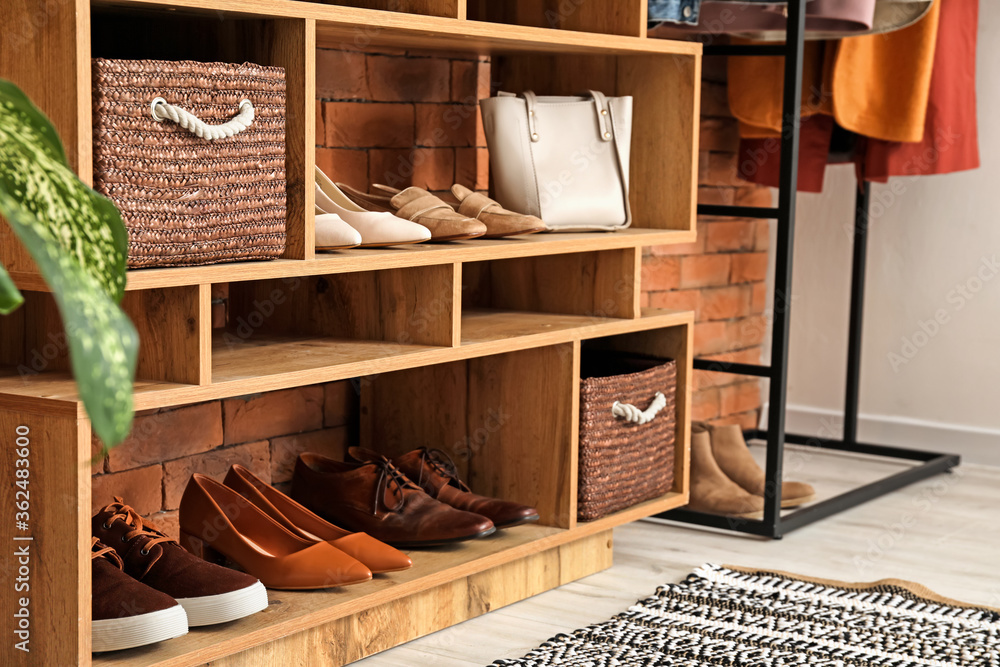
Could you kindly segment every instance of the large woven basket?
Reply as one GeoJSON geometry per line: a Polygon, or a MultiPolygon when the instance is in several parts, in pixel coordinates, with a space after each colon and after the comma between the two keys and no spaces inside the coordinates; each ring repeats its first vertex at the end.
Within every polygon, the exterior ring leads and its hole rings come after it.
{"type": "Polygon", "coordinates": [[[578,519],[586,521],[594,520],[644,501],[667,494],[673,486],[676,415],[676,364],[673,360],[595,353],[583,357],[582,366],[579,441],[578,519]],[[646,424],[630,420],[628,415],[639,421],[656,413],[646,424]],[[659,392],[663,400],[656,399],[659,392]]]}
{"type": "Polygon", "coordinates": [[[128,232],[128,266],[132,268],[192,265],[279,257],[285,249],[285,77],[283,68],[244,64],[93,59],[94,188],[112,200],[120,210],[128,232]],[[191,113],[210,125],[224,124],[239,113],[244,98],[253,104],[254,119],[246,129],[231,137],[212,140],[203,139],[170,120],[157,121],[152,117],[151,104],[158,97],[191,113]]]}

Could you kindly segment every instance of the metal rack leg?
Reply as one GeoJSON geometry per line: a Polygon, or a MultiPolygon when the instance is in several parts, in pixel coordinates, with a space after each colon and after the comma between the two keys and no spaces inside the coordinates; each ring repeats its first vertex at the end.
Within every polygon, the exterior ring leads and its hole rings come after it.
{"type": "Polygon", "coordinates": [[[844,443],[858,443],[858,419],[864,308],[866,281],[866,267],[870,196],[871,184],[867,181],[860,184],[857,191],[854,226],[850,312],[843,436],[844,443]]]}

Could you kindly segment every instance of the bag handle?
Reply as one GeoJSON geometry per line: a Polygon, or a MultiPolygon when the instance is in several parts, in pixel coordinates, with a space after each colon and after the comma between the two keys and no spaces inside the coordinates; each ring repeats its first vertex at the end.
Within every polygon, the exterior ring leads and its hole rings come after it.
{"type": "Polygon", "coordinates": [[[252,103],[246,99],[241,100],[239,107],[239,114],[227,122],[219,125],[209,125],[190,112],[180,107],[170,104],[163,97],[157,97],[151,102],[150,109],[152,118],[157,122],[170,120],[198,137],[209,141],[224,138],[232,137],[248,128],[254,120],[255,112],[252,103]]]}
{"type": "MultiPolygon", "coordinates": [[[[614,128],[611,118],[610,106],[605,95],[599,91],[589,90],[583,96],[590,96],[594,102],[599,129],[600,139],[605,142],[610,142],[616,139],[614,128]]],[[[524,91],[520,96],[525,100],[528,122],[528,127],[530,138],[533,143],[540,141],[540,136],[537,129],[537,108],[538,104],[537,95],[532,91],[524,91]]]]}
{"type": "Polygon", "coordinates": [[[648,407],[644,411],[631,404],[623,403],[615,401],[612,407],[612,414],[617,418],[623,418],[634,423],[641,425],[645,424],[653,420],[660,411],[668,404],[665,395],[661,392],[657,392],[653,400],[648,407]]]}

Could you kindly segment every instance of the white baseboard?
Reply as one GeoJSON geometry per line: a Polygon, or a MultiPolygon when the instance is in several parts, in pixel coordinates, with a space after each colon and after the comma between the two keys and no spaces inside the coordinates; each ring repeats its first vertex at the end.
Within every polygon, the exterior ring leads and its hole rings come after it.
{"type": "MultiPolygon", "coordinates": [[[[858,428],[860,441],[872,444],[894,445],[913,449],[962,455],[963,462],[1000,466],[1000,430],[882,415],[860,414],[858,428]]],[[[789,405],[786,410],[786,430],[793,433],[830,438],[842,437],[842,416],[839,411],[800,405],[789,405]]],[[[766,429],[768,410],[766,402],[762,411],[761,429],[766,429]]]]}

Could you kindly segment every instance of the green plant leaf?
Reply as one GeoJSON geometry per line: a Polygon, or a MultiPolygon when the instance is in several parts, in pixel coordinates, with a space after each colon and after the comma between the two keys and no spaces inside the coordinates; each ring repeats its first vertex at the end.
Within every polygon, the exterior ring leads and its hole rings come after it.
{"type": "Polygon", "coordinates": [[[6,315],[17,309],[23,302],[23,297],[20,293],[3,266],[0,266],[0,315],[6,315]]]}
{"type": "Polygon", "coordinates": [[[53,293],[66,330],[72,368],[82,400],[96,433],[108,447],[120,443],[130,431],[133,413],[132,390],[138,347],[138,334],[118,305],[125,291],[127,236],[116,206],[80,181],[69,166],[59,138],[50,122],[13,83],[0,79],[0,211],[35,261],[53,293]]]}

